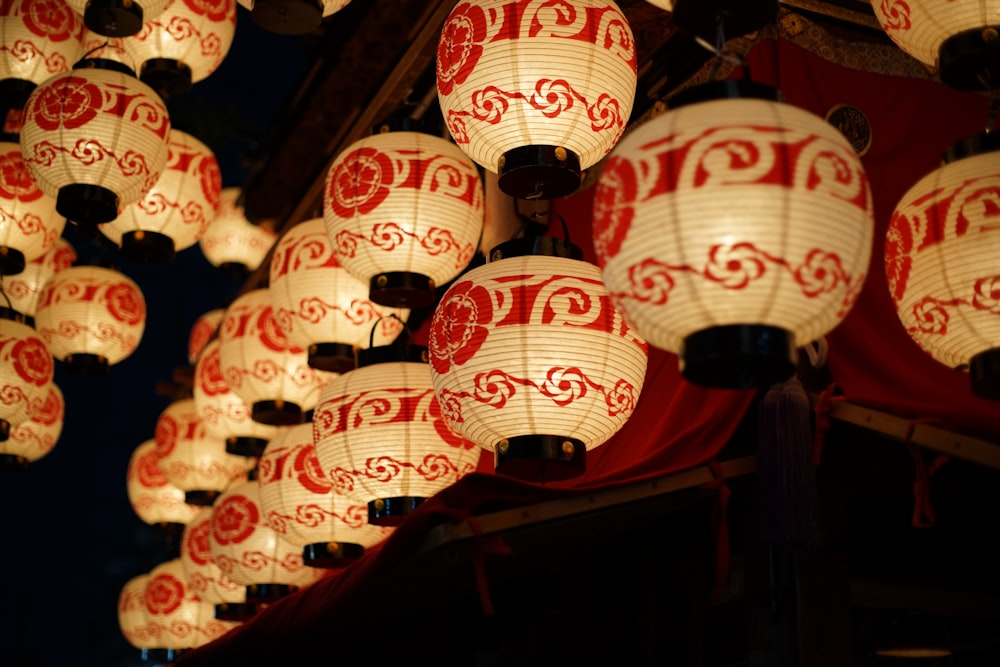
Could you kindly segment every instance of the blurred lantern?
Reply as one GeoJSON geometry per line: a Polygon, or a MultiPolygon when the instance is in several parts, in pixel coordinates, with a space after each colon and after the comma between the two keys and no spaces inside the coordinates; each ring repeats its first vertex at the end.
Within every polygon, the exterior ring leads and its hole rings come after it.
{"type": "Polygon", "coordinates": [[[430,337],[431,370],[435,391],[446,419],[462,436],[495,453],[496,472],[520,478],[543,481],[573,477],[585,470],[585,452],[604,443],[631,418],[643,384],[647,363],[647,345],[615,308],[596,266],[582,260],[579,248],[556,238],[542,237],[515,240],[492,249],[490,262],[467,273],[446,292],[432,318],[430,337]]]}
{"type": "Polygon", "coordinates": [[[443,417],[432,386],[426,347],[396,344],[360,350],[358,368],[335,378],[323,390],[313,418],[315,453],[323,469],[330,477],[336,491],[368,506],[368,522],[380,526],[396,526],[424,500],[450,485],[477,467],[481,451],[453,431],[443,417]]]}
{"type": "Polygon", "coordinates": [[[47,396],[41,407],[29,420],[22,422],[11,429],[8,439],[0,442],[0,468],[13,468],[26,469],[30,463],[36,461],[49,453],[55,445],[60,437],[64,421],[65,409],[64,399],[61,391],[55,383],[49,383],[47,396]]]}
{"type": "Polygon", "coordinates": [[[228,53],[235,35],[237,5],[235,0],[171,0],[159,16],[147,19],[138,33],[122,42],[125,48],[135,61],[140,79],[166,98],[189,92],[193,83],[204,80],[218,68],[228,53]]]}
{"type": "Polygon", "coordinates": [[[25,264],[39,258],[52,248],[60,237],[66,222],[66,218],[56,212],[56,201],[38,188],[22,158],[19,144],[0,140],[0,273],[5,276],[19,273],[24,270],[25,264]]]}
{"type": "Polygon", "coordinates": [[[54,375],[54,365],[50,351],[32,328],[23,323],[21,315],[8,308],[0,308],[0,397],[0,442],[9,439],[11,429],[27,421],[42,410],[48,398],[54,375]]]}
{"type": "Polygon", "coordinates": [[[69,70],[82,54],[81,41],[83,21],[63,0],[7,0],[0,15],[0,44],[4,45],[0,53],[0,104],[12,108],[22,108],[33,89],[52,76],[69,70]]]}
{"type": "Polygon", "coordinates": [[[356,141],[338,155],[326,175],[323,210],[327,234],[339,263],[357,279],[369,285],[369,299],[388,307],[415,308],[427,307],[435,300],[435,289],[458,275],[472,261],[483,227],[484,212],[482,183],[475,164],[453,144],[439,137],[414,131],[384,131],[356,141]]]}
{"type": "Polygon", "coordinates": [[[208,435],[224,439],[227,452],[243,456],[260,457],[268,442],[278,432],[278,427],[253,420],[251,406],[231,390],[223,375],[220,359],[220,341],[214,338],[207,345],[196,363],[193,387],[193,397],[197,414],[208,435]]]}
{"type": "Polygon", "coordinates": [[[198,512],[199,508],[185,502],[185,492],[170,482],[159,468],[159,457],[155,439],[149,439],[140,444],[133,452],[128,463],[126,488],[129,501],[136,514],[144,523],[156,527],[167,541],[171,552],[176,549],[185,526],[198,512]]]}
{"type": "Polygon", "coordinates": [[[322,218],[315,218],[293,226],[279,239],[271,256],[270,271],[270,293],[275,318],[290,343],[307,349],[309,366],[330,372],[342,373],[355,368],[355,349],[367,347],[374,328],[374,345],[384,345],[396,339],[410,310],[385,308],[369,300],[367,283],[360,282],[339,264],[331,246],[322,218]]]}
{"type": "Polygon", "coordinates": [[[532,5],[521,0],[474,0],[458,2],[446,20],[438,44],[436,65],[439,102],[448,128],[457,145],[483,167],[498,174],[501,191],[520,199],[548,199],[568,195],[580,187],[582,171],[599,161],[614,146],[625,129],[633,104],[637,82],[635,44],[627,19],[612,0],[576,0],[561,2],[556,6],[532,5]]]}
{"type": "Polygon", "coordinates": [[[737,388],[764,387],[792,376],[797,362],[796,348],[823,336],[837,325],[853,305],[863,285],[870,258],[874,223],[871,193],[863,165],[846,138],[831,125],[800,108],[775,101],[776,90],[752,82],[722,81],[690,89],[674,99],[677,107],[631,131],[603,167],[596,195],[594,221],[595,246],[605,284],[626,318],[651,345],[678,354],[683,377],[699,385],[737,388]]]}
{"type": "Polygon", "coordinates": [[[149,21],[159,16],[172,0],[66,0],[67,4],[82,17],[87,28],[100,35],[108,37],[125,37],[134,35],[140,32],[144,22],[149,21]]]}
{"type": "Polygon", "coordinates": [[[215,617],[220,620],[243,621],[253,616],[257,611],[256,605],[246,603],[246,591],[244,586],[238,585],[223,574],[220,568],[216,565],[210,549],[210,542],[212,507],[203,507],[187,524],[182,535],[180,557],[188,585],[201,600],[215,606],[215,617]]]}
{"type": "Polygon", "coordinates": [[[323,19],[341,10],[349,4],[351,0],[238,0],[240,5],[249,10],[255,23],[265,29],[278,34],[299,35],[308,33],[319,28],[323,19]]]}
{"type": "Polygon", "coordinates": [[[989,132],[958,143],[945,153],[943,166],[920,179],[900,200],[891,219],[887,233],[885,263],[888,285],[899,317],[907,332],[924,351],[946,366],[970,371],[972,392],[984,398],[1000,399],[1000,258],[1000,227],[997,223],[997,203],[1000,199],[1000,137],[989,132]]]}
{"type": "Polygon", "coordinates": [[[145,328],[146,308],[144,297],[137,284],[124,274],[114,269],[100,266],[76,265],[57,272],[44,286],[38,300],[35,317],[35,326],[55,358],[65,363],[70,370],[85,375],[101,374],[133,353],[140,343],[145,328]]]}
{"type": "Polygon", "coordinates": [[[3,292],[10,300],[13,309],[24,315],[26,324],[35,327],[34,317],[41,291],[50,278],[60,271],[69,268],[77,259],[76,251],[65,238],[60,237],[46,253],[26,264],[24,270],[14,276],[1,276],[0,282],[3,292]]]}
{"type": "Polygon", "coordinates": [[[214,504],[212,516],[210,548],[216,563],[225,575],[234,582],[246,587],[246,600],[250,603],[266,603],[313,584],[325,575],[325,570],[304,565],[300,548],[278,535],[268,524],[260,505],[260,494],[257,480],[253,479],[228,489],[214,504]]]}
{"type": "Polygon", "coordinates": [[[236,298],[227,309],[219,333],[219,356],[223,376],[231,391],[251,406],[251,416],[256,421],[272,425],[289,425],[303,422],[307,411],[314,407],[319,397],[319,389],[335,375],[310,367],[306,350],[292,345],[280,328],[274,315],[268,288],[257,288],[244,293],[236,298]]]}
{"type": "Polygon", "coordinates": [[[171,262],[177,252],[193,246],[201,237],[216,215],[221,189],[221,174],[216,157],[208,147],[195,137],[175,129],[171,129],[168,142],[168,155],[165,168],[158,181],[140,200],[123,208],[117,218],[100,226],[100,231],[109,239],[120,246],[122,256],[137,262],[153,264],[166,264],[171,262]]]}
{"type": "Polygon", "coordinates": [[[209,342],[215,338],[217,330],[224,316],[225,308],[216,308],[205,312],[197,318],[190,331],[188,342],[188,360],[193,367],[196,363],[202,352],[209,342]]]}
{"type": "Polygon", "coordinates": [[[185,493],[185,502],[198,506],[207,506],[212,504],[221,493],[232,485],[244,481],[248,470],[253,467],[255,461],[227,452],[225,442],[222,438],[208,434],[198,415],[193,398],[182,398],[172,402],[159,415],[155,430],[156,450],[159,457],[158,464],[167,479],[185,493]]]}
{"type": "Polygon", "coordinates": [[[319,462],[313,442],[313,426],[311,421],[283,429],[268,445],[259,463],[260,506],[268,524],[284,539],[301,548],[304,561],[308,566],[341,569],[363,554],[365,549],[385,540],[392,528],[369,524],[367,506],[337,492],[319,462]]]}
{"type": "Polygon", "coordinates": [[[243,207],[236,202],[241,192],[239,188],[225,188],[221,191],[219,208],[214,219],[199,240],[199,245],[206,259],[213,265],[240,279],[244,278],[247,273],[255,270],[261,264],[275,242],[277,235],[269,229],[253,224],[247,219],[243,207]]]}
{"type": "Polygon", "coordinates": [[[145,608],[145,590],[149,577],[148,572],[131,578],[125,584],[120,591],[118,599],[118,621],[120,630],[129,644],[141,651],[141,657],[144,662],[154,657],[155,649],[150,652],[155,642],[153,634],[156,627],[150,624],[146,617],[145,608]]]}
{"type": "Polygon", "coordinates": [[[23,159],[40,189],[56,200],[57,211],[72,221],[86,225],[109,222],[119,215],[120,208],[139,200],[158,180],[166,164],[170,119],[162,99],[148,86],[140,81],[128,66],[109,57],[89,57],[78,62],[71,71],[51,77],[37,87],[26,102],[20,140],[23,159]]]}

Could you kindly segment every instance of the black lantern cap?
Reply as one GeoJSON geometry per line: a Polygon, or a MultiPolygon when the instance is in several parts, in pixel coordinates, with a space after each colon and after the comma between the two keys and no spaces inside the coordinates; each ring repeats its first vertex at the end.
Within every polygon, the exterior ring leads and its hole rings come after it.
{"type": "Polygon", "coordinates": [[[379,526],[396,527],[423,502],[426,498],[413,496],[398,496],[400,497],[380,498],[368,502],[368,524],[379,526]]]}
{"type": "Polygon", "coordinates": [[[190,67],[179,60],[167,58],[151,58],[141,64],[139,79],[155,90],[164,99],[188,93],[192,87],[192,75],[190,67]]]}
{"type": "Polygon", "coordinates": [[[251,409],[251,417],[254,421],[273,426],[286,426],[302,424],[304,420],[304,413],[301,407],[296,403],[278,399],[280,400],[266,400],[253,403],[251,409]]]}
{"type": "Polygon", "coordinates": [[[246,601],[253,604],[270,603],[297,591],[299,587],[285,584],[269,583],[261,583],[257,584],[251,584],[246,586],[246,601]]]}
{"type": "Polygon", "coordinates": [[[1000,400],[1000,347],[995,347],[979,353],[973,356],[970,361],[969,368],[970,379],[972,392],[980,397],[992,400],[1000,400]]]}
{"type": "Polygon", "coordinates": [[[257,25],[271,32],[287,35],[300,35],[313,31],[320,26],[323,16],[323,8],[321,3],[314,0],[256,0],[251,11],[251,17],[257,25]]]}
{"type": "Polygon", "coordinates": [[[12,247],[4,245],[0,247],[0,273],[6,276],[15,275],[21,273],[25,267],[25,257],[22,251],[12,247]]]}
{"type": "Polygon", "coordinates": [[[227,453],[250,458],[257,458],[261,457],[269,441],[263,438],[247,436],[235,436],[226,438],[225,449],[227,453]]]}
{"type": "MultiPolygon", "coordinates": [[[[27,470],[29,466],[29,460],[23,456],[12,454],[0,454],[0,471],[17,472],[22,472],[27,470]]],[[[9,423],[0,419],[0,441],[6,440],[9,436],[9,423]]]]}
{"type": "Polygon", "coordinates": [[[30,95],[38,85],[28,79],[10,78],[0,80],[0,106],[16,109],[23,109],[30,95]]]}
{"type": "Polygon", "coordinates": [[[495,457],[495,472],[502,475],[533,482],[546,482],[569,479],[582,474],[585,470],[586,447],[581,440],[561,436],[532,434],[507,438],[494,445],[495,457]]]}
{"type": "Polygon", "coordinates": [[[86,27],[98,34],[109,37],[126,37],[136,34],[141,30],[144,18],[143,8],[133,0],[88,0],[83,16],[86,27]]]}
{"type": "Polygon", "coordinates": [[[189,490],[185,492],[185,503],[191,505],[201,507],[209,507],[213,505],[215,501],[222,492],[211,490],[189,490]]]}
{"type": "Polygon", "coordinates": [[[579,157],[574,151],[561,146],[539,144],[523,146],[509,150],[501,156],[498,166],[498,185],[501,191],[515,198],[531,200],[538,199],[546,200],[567,196],[578,190],[582,182],[582,172],[579,157]]]}
{"type": "Polygon", "coordinates": [[[70,353],[62,360],[68,369],[76,375],[93,377],[107,374],[109,367],[108,359],[104,356],[91,353],[70,353]]]}
{"type": "Polygon", "coordinates": [[[351,371],[356,367],[356,363],[354,346],[343,343],[326,342],[310,344],[307,351],[307,362],[310,367],[324,371],[342,374],[351,371]]]}
{"type": "Polygon", "coordinates": [[[327,569],[338,569],[348,566],[364,554],[364,547],[356,543],[338,542],[320,542],[305,545],[303,549],[303,562],[308,566],[327,569]]]}
{"type": "Polygon", "coordinates": [[[794,374],[797,362],[797,351],[792,333],[782,328],[765,325],[723,325],[704,329],[685,337],[680,355],[681,374],[685,379],[695,384],[708,387],[738,389],[765,388],[777,382],[786,380],[794,374]]]}
{"type": "Polygon", "coordinates": [[[989,81],[996,82],[1000,72],[1000,26],[985,26],[960,32],[944,40],[939,48],[939,75],[942,82],[956,90],[977,91],[987,90],[989,81]]]}
{"type": "Polygon", "coordinates": [[[141,661],[145,663],[153,663],[159,665],[166,665],[172,663],[183,653],[182,649],[146,648],[141,650],[141,661]]]}
{"type": "Polygon", "coordinates": [[[56,210],[65,217],[82,225],[96,225],[112,221],[118,216],[119,206],[119,197],[112,190],[100,185],[81,183],[75,183],[61,187],[57,193],[56,210]]]}
{"type": "Polygon", "coordinates": [[[417,309],[428,307],[433,303],[436,296],[434,280],[425,275],[414,272],[395,271],[379,273],[372,277],[369,286],[369,299],[373,302],[387,307],[417,309]]]}
{"type": "Polygon", "coordinates": [[[217,603],[214,608],[214,618],[218,620],[240,622],[248,620],[254,616],[257,612],[258,608],[256,604],[246,603],[217,603]]]}
{"type": "Polygon", "coordinates": [[[173,238],[159,232],[144,230],[133,230],[122,234],[120,252],[124,258],[143,264],[158,265],[166,265],[173,261],[176,254],[173,238]]]}

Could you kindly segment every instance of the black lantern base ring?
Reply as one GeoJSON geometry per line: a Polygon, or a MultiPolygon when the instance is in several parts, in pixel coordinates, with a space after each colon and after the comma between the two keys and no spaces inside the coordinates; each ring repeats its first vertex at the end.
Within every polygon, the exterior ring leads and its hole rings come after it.
{"type": "Polygon", "coordinates": [[[270,603],[297,591],[298,587],[286,584],[266,583],[252,584],[246,586],[246,602],[253,604],[270,603]]]}
{"type": "Polygon", "coordinates": [[[192,75],[190,67],[184,63],[175,59],[165,58],[152,58],[141,64],[139,79],[155,90],[165,99],[188,93],[192,87],[192,75]]]}
{"type": "Polygon", "coordinates": [[[213,505],[215,501],[222,492],[211,490],[189,490],[185,492],[185,503],[191,505],[199,507],[209,507],[213,505]]]}
{"type": "Polygon", "coordinates": [[[536,434],[508,438],[495,445],[495,473],[532,482],[548,482],[573,478],[583,473],[586,465],[586,448],[582,441],[561,436],[536,434]]]}
{"type": "Polygon", "coordinates": [[[379,498],[368,503],[368,523],[374,525],[396,527],[423,502],[426,498],[411,496],[399,496],[401,497],[379,498]]]}
{"type": "Polygon", "coordinates": [[[141,650],[141,661],[145,663],[164,664],[168,664],[173,662],[183,653],[183,649],[170,649],[156,648],[154,649],[146,648],[141,650]]]}
{"type": "Polygon", "coordinates": [[[539,199],[546,200],[567,196],[578,190],[582,182],[582,173],[579,157],[575,152],[560,146],[546,145],[529,145],[509,150],[501,156],[498,166],[498,187],[513,198],[530,200],[539,199]]]}
{"type": "Polygon", "coordinates": [[[355,369],[356,362],[354,346],[342,343],[316,343],[309,346],[307,352],[307,362],[310,367],[329,372],[342,374],[355,369]]]}
{"type": "Polygon", "coordinates": [[[265,424],[276,426],[286,426],[302,424],[304,419],[304,414],[302,408],[293,402],[279,400],[269,401],[256,401],[252,406],[251,416],[254,421],[265,424]]]}
{"type": "Polygon", "coordinates": [[[268,442],[268,440],[262,438],[247,436],[235,436],[226,438],[225,449],[227,453],[250,458],[258,458],[262,456],[268,442]]]}
{"type": "Polygon", "coordinates": [[[969,368],[970,380],[972,392],[979,397],[994,400],[1000,400],[1000,347],[990,349],[975,355],[970,361],[969,368]]]}
{"type": "Polygon", "coordinates": [[[102,36],[113,37],[126,37],[136,34],[141,30],[144,18],[142,7],[136,2],[125,0],[90,0],[87,4],[83,16],[86,27],[102,36]]]}
{"type": "Polygon", "coordinates": [[[314,0],[256,0],[251,11],[251,17],[257,25],[271,32],[287,35],[301,35],[317,29],[321,24],[323,16],[323,6],[314,0]]]}
{"type": "Polygon", "coordinates": [[[7,471],[22,472],[27,470],[29,466],[29,460],[25,457],[19,455],[9,454],[0,454],[0,471],[7,471]]]}
{"type": "Polygon", "coordinates": [[[176,257],[175,245],[171,237],[158,232],[145,230],[134,230],[122,234],[120,252],[124,258],[143,264],[158,265],[168,265],[176,257]]]}
{"type": "Polygon", "coordinates": [[[334,542],[320,542],[304,545],[302,555],[304,564],[308,566],[326,569],[335,569],[347,567],[364,554],[364,547],[356,543],[334,542]]]}
{"type": "MultiPolygon", "coordinates": [[[[31,93],[37,86],[37,84],[27,79],[11,78],[0,80],[0,105],[15,109],[23,109],[31,93]]],[[[18,139],[14,139],[15,144],[18,139]]]]}
{"type": "Polygon", "coordinates": [[[82,183],[66,185],[60,188],[57,195],[56,208],[58,212],[69,220],[82,225],[95,225],[112,221],[118,217],[119,197],[111,190],[102,186],[82,183]]]}
{"type": "Polygon", "coordinates": [[[23,252],[15,248],[8,246],[0,246],[0,270],[3,276],[10,276],[18,274],[24,270],[26,261],[23,252]]]}
{"type": "Polygon", "coordinates": [[[100,355],[89,353],[73,353],[65,356],[63,361],[68,369],[76,375],[93,377],[107,374],[109,367],[109,363],[106,357],[100,355]]]}
{"type": "Polygon", "coordinates": [[[960,32],[943,41],[939,49],[939,75],[942,82],[954,89],[970,91],[986,91],[990,80],[995,83],[1000,73],[1000,26],[986,26],[960,32]]]}
{"type": "Polygon", "coordinates": [[[682,351],[680,355],[682,376],[692,383],[706,387],[740,389],[765,388],[777,382],[788,380],[794,373],[797,362],[797,352],[792,333],[782,328],[764,325],[725,325],[705,329],[685,337],[682,351]]]}
{"type": "Polygon", "coordinates": [[[389,307],[417,309],[430,306],[435,300],[435,284],[428,276],[414,272],[384,272],[371,277],[369,288],[369,299],[378,304],[389,307]]]}
{"type": "Polygon", "coordinates": [[[214,608],[214,618],[221,621],[233,621],[238,622],[245,621],[253,617],[257,613],[258,609],[257,605],[248,603],[217,603],[214,608]]]}

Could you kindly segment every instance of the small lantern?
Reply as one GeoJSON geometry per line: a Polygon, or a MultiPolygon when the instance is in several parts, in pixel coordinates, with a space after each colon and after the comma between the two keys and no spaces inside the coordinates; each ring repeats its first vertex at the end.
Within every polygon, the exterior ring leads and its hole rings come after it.
{"type": "Polygon", "coordinates": [[[0,308],[0,398],[0,442],[9,439],[11,429],[29,420],[43,408],[48,398],[54,375],[54,365],[50,351],[32,328],[23,323],[21,315],[7,308],[0,308]]]}
{"type": "Polygon", "coordinates": [[[195,137],[175,129],[171,129],[168,142],[168,154],[165,168],[154,186],[136,202],[124,207],[116,219],[99,226],[101,233],[120,247],[122,256],[137,262],[162,265],[173,261],[175,253],[192,246],[199,240],[215,217],[218,208],[221,189],[221,174],[217,160],[211,149],[195,137]]]}
{"type": "Polygon", "coordinates": [[[13,276],[3,275],[0,280],[3,292],[10,300],[13,309],[24,315],[26,324],[35,327],[34,317],[41,292],[45,284],[57,273],[72,266],[77,259],[76,251],[65,238],[60,237],[53,246],[43,255],[26,264],[24,270],[13,276]]]}
{"type": "Polygon", "coordinates": [[[239,0],[239,4],[251,12],[251,16],[255,23],[271,32],[287,35],[301,35],[314,31],[320,27],[322,19],[339,11],[349,4],[351,0],[239,0]]]}
{"type": "Polygon", "coordinates": [[[215,338],[216,332],[224,316],[225,308],[216,308],[205,312],[197,318],[190,331],[188,342],[188,360],[191,366],[195,366],[202,352],[209,342],[215,338]]]}
{"type": "Polygon", "coordinates": [[[418,308],[430,305],[435,300],[435,290],[466,268],[473,257],[483,228],[484,205],[482,183],[475,164],[456,146],[440,137],[413,131],[384,131],[356,141],[338,155],[326,175],[323,210],[327,234],[339,263],[356,278],[369,285],[369,298],[376,303],[396,308],[418,308]]]}
{"type": "Polygon", "coordinates": [[[185,502],[185,492],[170,482],[160,469],[156,441],[149,439],[140,444],[133,452],[130,458],[127,470],[126,490],[130,504],[137,516],[146,524],[157,527],[171,540],[179,537],[185,526],[199,511],[198,507],[185,502]]]}
{"type": "Polygon", "coordinates": [[[313,419],[315,451],[323,470],[330,476],[336,491],[367,505],[369,523],[381,526],[396,526],[423,501],[476,469],[481,452],[474,444],[454,432],[445,420],[432,385],[426,347],[396,344],[359,351],[359,367],[336,378],[323,388],[313,419]]]}
{"type": "Polygon", "coordinates": [[[863,166],[848,140],[830,124],[798,107],[777,102],[777,90],[753,82],[721,81],[693,88],[674,98],[675,108],[630,132],[603,167],[595,198],[594,230],[596,250],[604,281],[618,307],[650,345],[678,354],[683,377],[698,385],[735,388],[767,387],[794,374],[798,349],[832,330],[851,309],[863,285],[870,259],[874,224],[871,192],[863,166]]]}
{"type": "Polygon", "coordinates": [[[59,271],[45,284],[39,297],[35,317],[36,328],[49,347],[53,356],[66,364],[71,371],[85,375],[101,374],[133,353],[140,343],[145,328],[146,308],[144,297],[137,284],[124,274],[114,269],[100,266],[78,265],[59,271]]]}
{"type": "Polygon", "coordinates": [[[142,652],[143,659],[147,658],[147,652],[154,647],[154,630],[157,629],[148,622],[145,613],[145,588],[149,578],[149,573],[144,573],[131,578],[126,582],[119,593],[117,609],[119,628],[128,643],[142,652]]]}
{"type": "Polygon", "coordinates": [[[211,264],[240,279],[244,278],[248,272],[256,270],[272,247],[277,237],[274,232],[264,227],[253,224],[247,219],[243,208],[237,201],[241,192],[239,188],[225,188],[221,191],[219,208],[214,219],[198,242],[205,257],[211,264]]]}
{"type": "Polygon", "coordinates": [[[129,66],[108,58],[88,58],[77,63],[72,71],[51,77],[36,88],[26,103],[20,141],[23,159],[40,189],[56,199],[56,210],[71,221],[87,225],[108,222],[118,216],[120,208],[139,200],[158,180],[166,164],[170,119],[162,99],[148,86],[136,78],[129,66]]]}
{"type": "Polygon", "coordinates": [[[330,244],[322,217],[294,225],[279,239],[271,256],[270,273],[270,292],[275,318],[291,344],[307,349],[310,366],[324,371],[342,373],[355,367],[355,351],[368,346],[371,339],[375,345],[387,345],[398,336],[409,313],[409,309],[394,309],[381,306],[368,299],[369,285],[358,280],[340,265],[330,244]]]}
{"type": "Polygon", "coordinates": [[[926,352],[947,367],[969,371],[972,392],[986,399],[1000,399],[1000,227],[996,222],[996,206],[1000,193],[1000,139],[992,132],[961,141],[946,152],[943,166],[924,176],[901,198],[890,221],[886,239],[885,266],[890,292],[898,315],[909,336],[926,352]]]}
{"type": "Polygon", "coordinates": [[[108,37],[128,37],[139,33],[145,21],[149,21],[158,17],[172,0],[66,0],[67,4],[82,17],[87,28],[100,35],[108,37]]]}
{"type": "Polygon", "coordinates": [[[38,258],[52,248],[60,237],[66,222],[66,218],[56,212],[56,201],[38,188],[22,158],[19,145],[11,142],[0,141],[0,271],[5,276],[17,274],[24,270],[25,264],[38,258]]]}
{"type": "Polygon", "coordinates": [[[214,605],[216,619],[231,621],[246,621],[258,612],[257,606],[246,602],[246,587],[237,584],[224,575],[216,564],[210,548],[210,542],[212,507],[203,507],[186,525],[181,538],[180,558],[189,587],[203,601],[214,605]]]}
{"type": "Polygon", "coordinates": [[[60,437],[64,421],[65,405],[62,393],[56,384],[50,382],[47,398],[38,411],[29,419],[13,427],[7,440],[0,442],[0,468],[13,468],[26,469],[29,464],[47,455],[53,448],[60,437]]]}
{"type": "Polygon", "coordinates": [[[80,17],[62,0],[8,0],[4,5],[0,23],[0,42],[4,47],[0,54],[0,99],[6,107],[21,109],[35,86],[55,75],[69,70],[82,54],[81,39],[84,25],[80,17]]]}
{"type": "Polygon", "coordinates": [[[569,195],[581,185],[581,173],[604,157],[624,132],[632,108],[637,84],[636,53],[630,23],[612,0],[576,0],[560,2],[557,7],[527,5],[519,0],[472,0],[458,2],[446,20],[439,39],[436,62],[438,96],[445,121],[455,143],[479,164],[497,174],[500,190],[519,199],[549,199],[569,195]]]}
{"type": "Polygon", "coordinates": [[[158,644],[157,648],[178,651],[199,647],[221,636],[237,625],[233,622],[222,621],[214,618],[214,606],[199,599],[187,582],[180,558],[173,558],[155,567],[150,571],[144,592],[146,621],[157,628],[158,644]]]}
{"type": "Polygon", "coordinates": [[[361,556],[366,549],[382,541],[391,533],[392,528],[369,524],[367,506],[337,492],[319,462],[313,442],[313,426],[311,421],[283,429],[268,445],[260,461],[259,478],[261,508],[268,523],[283,538],[302,549],[304,562],[313,567],[342,568],[361,556]]]}

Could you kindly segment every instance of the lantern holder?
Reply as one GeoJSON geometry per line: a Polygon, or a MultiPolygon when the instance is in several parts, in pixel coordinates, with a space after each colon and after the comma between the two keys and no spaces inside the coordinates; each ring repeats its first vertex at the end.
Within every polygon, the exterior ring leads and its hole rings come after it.
{"type": "Polygon", "coordinates": [[[19,274],[24,270],[26,263],[23,252],[15,248],[6,245],[0,247],[0,274],[7,276],[19,274]]]}
{"type": "Polygon", "coordinates": [[[583,260],[583,253],[580,247],[566,240],[548,236],[528,236],[520,238],[512,239],[497,245],[490,252],[489,261],[496,261],[501,259],[521,256],[536,255],[567,258],[577,260],[583,260]]]}
{"type": "Polygon", "coordinates": [[[192,72],[188,65],[178,60],[169,58],[152,58],[143,62],[140,68],[139,79],[156,91],[165,99],[188,93],[192,87],[192,72]]]}
{"type": "Polygon", "coordinates": [[[83,225],[95,225],[112,221],[118,216],[119,206],[119,197],[110,189],[100,185],[84,183],[73,183],[61,187],[58,191],[56,201],[56,208],[59,213],[68,219],[83,225]]]}
{"type": "Polygon", "coordinates": [[[209,507],[213,505],[215,501],[222,492],[211,490],[189,490],[185,492],[185,503],[191,505],[199,507],[209,507]]]}
{"type": "Polygon", "coordinates": [[[38,85],[36,83],[26,79],[14,78],[0,79],[0,103],[5,107],[17,109],[23,109],[30,95],[38,85]]]}
{"type": "MultiPolygon", "coordinates": [[[[29,460],[23,456],[12,454],[0,454],[0,471],[17,472],[23,472],[28,470],[29,464],[29,460]]],[[[0,441],[6,440],[9,433],[9,425],[5,420],[0,420],[0,441]]]]}
{"type": "Polygon", "coordinates": [[[955,89],[969,91],[981,91],[989,89],[990,83],[1000,80],[1000,26],[991,25],[966,30],[955,34],[944,40],[939,49],[939,76],[942,82],[955,89]]]}
{"type": "Polygon", "coordinates": [[[713,326],[686,336],[679,355],[682,375],[686,380],[701,386],[720,388],[743,389],[767,387],[776,382],[787,380],[795,371],[797,363],[797,351],[792,333],[782,328],[765,325],[737,325],[713,326]]]}
{"type": "Polygon", "coordinates": [[[494,469],[497,474],[524,480],[537,481],[542,483],[573,478],[583,473],[586,467],[586,449],[584,443],[577,439],[553,435],[531,434],[503,439],[494,445],[495,459],[494,469]]]}
{"type": "Polygon", "coordinates": [[[141,30],[144,19],[143,8],[133,0],[88,0],[83,17],[86,27],[98,34],[109,37],[126,37],[136,34],[141,30]]]}
{"type": "Polygon", "coordinates": [[[398,527],[406,517],[414,511],[425,499],[424,497],[412,496],[397,496],[399,497],[378,498],[368,502],[368,523],[375,526],[392,527],[398,527]]]}
{"type": "Polygon", "coordinates": [[[253,604],[268,604],[297,591],[298,587],[293,585],[274,583],[256,583],[245,586],[246,592],[246,602],[253,604]]]}
{"type": "Polygon", "coordinates": [[[250,272],[248,267],[245,263],[233,261],[227,261],[219,264],[218,268],[223,275],[228,279],[234,282],[244,282],[249,276],[250,272]]]}
{"type": "Polygon", "coordinates": [[[269,440],[263,438],[248,436],[234,436],[226,438],[225,451],[230,454],[251,458],[257,458],[261,457],[269,440]]]}
{"type": "Polygon", "coordinates": [[[218,620],[225,621],[242,622],[250,619],[257,613],[258,609],[257,604],[247,603],[219,603],[214,606],[214,618],[218,620]]]}
{"type": "Polygon", "coordinates": [[[271,32],[286,35],[302,35],[319,28],[322,22],[323,14],[323,8],[321,3],[314,0],[256,0],[251,11],[251,17],[257,25],[271,32]]]}
{"type": "Polygon", "coordinates": [[[992,400],[1000,400],[1000,347],[995,347],[976,354],[970,359],[969,368],[970,380],[972,392],[979,397],[992,400]]]}
{"type": "Polygon", "coordinates": [[[129,260],[144,264],[157,265],[166,265],[173,261],[176,255],[175,244],[171,237],[159,232],[139,229],[126,232],[122,235],[120,250],[122,256],[129,260]]]}
{"type": "Polygon", "coordinates": [[[370,279],[369,290],[369,299],[377,304],[389,307],[400,308],[418,309],[430,306],[435,300],[435,285],[433,280],[427,276],[416,272],[395,271],[379,273],[370,279]]]}
{"type": "Polygon", "coordinates": [[[325,343],[314,343],[309,346],[307,352],[307,362],[309,366],[323,371],[342,374],[353,370],[356,366],[355,351],[354,346],[343,343],[327,342],[325,343]]]}
{"type": "Polygon", "coordinates": [[[304,423],[304,412],[300,405],[293,402],[280,399],[275,400],[266,400],[253,402],[251,409],[251,417],[253,421],[274,426],[290,426],[304,423]]]}
{"type": "Polygon", "coordinates": [[[504,153],[500,158],[498,164],[498,185],[501,191],[515,198],[531,200],[540,199],[552,199],[567,196],[578,190],[582,182],[582,172],[579,156],[573,151],[561,146],[536,144],[514,148],[504,153]]]}
{"type": "Polygon", "coordinates": [[[326,569],[336,569],[346,567],[363,555],[365,550],[362,545],[354,543],[330,541],[332,542],[321,542],[304,545],[302,555],[304,564],[308,566],[326,569]]]}
{"type": "Polygon", "coordinates": [[[90,353],[69,353],[62,360],[68,369],[75,374],[81,376],[92,377],[106,375],[110,366],[107,358],[101,355],[90,353]]]}
{"type": "Polygon", "coordinates": [[[396,314],[390,314],[389,317],[402,323],[406,336],[405,340],[398,338],[390,344],[379,346],[374,346],[374,334],[381,317],[373,324],[370,332],[369,347],[357,350],[357,367],[363,367],[386,362],[404,362],[429,363],[428,347],[414,344],[412,340],[413,336],[406,322],[403,322],[396,314]]]}

